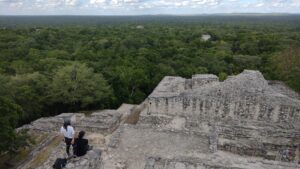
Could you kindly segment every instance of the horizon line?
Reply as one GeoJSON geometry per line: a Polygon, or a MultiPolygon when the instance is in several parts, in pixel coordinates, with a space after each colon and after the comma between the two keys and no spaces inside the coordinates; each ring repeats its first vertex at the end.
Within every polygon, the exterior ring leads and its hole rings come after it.
{"type": "Polygon", "coordinates": [[[198,16],[217,15],[300,15],[300,11],[299,13],[279,12],[236,12],[226,13],[222,12],[224,13],[208,13],[190,14],[171,14],[173,13],[167,14],[128,14],[124,15],[118,14],[0,14],[0,16],[198,16]]]}

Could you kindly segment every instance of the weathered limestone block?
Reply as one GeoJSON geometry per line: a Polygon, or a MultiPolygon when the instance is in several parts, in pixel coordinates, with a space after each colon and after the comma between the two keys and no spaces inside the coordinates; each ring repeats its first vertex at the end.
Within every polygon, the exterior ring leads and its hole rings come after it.
{"type": "Polygon", "coordinates": [[[139,120],[138,123],[138,124],[142,124],[157,125],[165,125],[169,124],[172,120],[173,119],[172,116],[164,115],[141,115],[139,120]]]}
{"type": "Polygon", "coordinates": [[[41,118],[32,122],[31,124],[22,126],[21,128],[25,128],[30,129],[41,131],[59,131],[60,129],[60,128],[64,122],[64,119],[66,119],[70,120],[72,124],[77,124],[80,119],[84,118],[84,114],[80,113],[77,114],[73,113],[63,113],[61,114],[53,117],[45,118],[41,118]]]}
{"type": "Polygon", "coordinates": [[[150,169],[149,166],[150,162],[151,164],[151,169],[159,168],[166,169],[255,169],[253,168],[260,169],[296,169],[300,168],[300,165],[295,164],[291,163],[286,163],[273,161],[259,160],[256,159],[252,160],[236,159],[228,154],[228,158],[224,157],[212,156],[200,158],[186,157],[178,157],[170,159],[166,158],[158,157],[148,157],[146,160],[147,162],[144,168],[145,169],[150,169]]]}
{"type": "Polygon", "coordinates": [[[278,123],[283,122],[300,123],[300,100],[290,96],[289,94],[283,95],[287,92],[278,92],[278,90],[274,90],[263,77],[261,73],[257,71],[251,71],[247,70],[242,73],[228,79],[223,82],[218,82],[215,76],[211,75],[198,75],[192,78],[192,86],[197,84],[197,87],[189,89],[186,87],[181,87],[175,90],[174,91],[174,86],[180,86],[180,84],[187,80],[179,77],[165,77],[159,84],[148,98],[148,105],[150,114],[155,113],[161,114],[191,116],[196,117],[200,116],[204,118],[215,118],[244,119],[278,123]]]}
{"type": "Polygon", "coordinates": [[[88,151],[86,155],[82,157],[80,157],[74,158],[69,160],[65,168],[68,169],[101,169],[102,165],[101,154],[101,150],[97,149],[89,151],[88,151]]]}
{"type": "Polygon", "coordinates": [[[210,83],[217,82],[219,82],[219,78],[215,75],[209,74],[196,74],[198,75],[193,75],[192,78],[192,89],[196,89],[210,83]]]}
{"type": "Polygon", "coordinates": [[[124,129],[124,126],[120,126],[112,135],[108,144],[108,146],[112,148],[116,148],[119,144],[121,135],[124,129]]]}
{"type": "Polygon", "coordinates": [[[105,111],[95,112],[90,115],[85,118],[84,118],[77,124],[75,124],[75,128],[76,127],[80,130],[84,130],[92,132],[98,132],[106,134],[110,133],[116,129],[120,123],[121,115],[120,113],[114,110],[103,110],[105,111]]]}
{"type": "Polygon", "coordinates": [[[292,90],[282,82],[280,81],[268,81],[268,83],[272,88],[273,89],[278,92],[284,95],[286,95],[292,98],[298,99],[299,101],[300,97],[299,93],[296,92],[292,90]]]}
{"type": "Polygon", "coordinates": [[[77,131],[83,130],[87,132],[99,132],[106,135],[112,132],[119,126],[120,120],[122,115],[118,112],[115,110],[105,110],[103,111],[95,112],[90,115],[86,116],[85,114],[81,113],[63,113],[59,115],[53,117],[45,118],[41,118],[37,120],[32,122],[31,124],[23,126],[19,129],[17,130],[24,129],[29,129],[41,131],[52,132],[54,131],[59,132],[60,129],[63,124],[65,119],[70,120],[72,125],[75,129],[77,131]]]}
{"type": "Polygon", "coordinates": [[[213,153],[217,152],[218,148],[218,133],[217,128],[215,124],[213,124],[213,127],[212,125],[209,137],[209,148],[211,153],[213,153]]]}
{"type": "MultiPolygon", "coordinates": [[[[154,154],[158,154],[162,156],[172,156],[184,154],[194,154],[202,152],[203,153],[209,153],[208,146],[208,137],[199,133],[194,133],[190,131],[173,130],[162,127],[153,127],[144,126],[124,125],[122,130],[122,131],[114,136],[113,134],[111,141],[117,144],[109,143],[110,147],[110,155],[118,160],[126,161],[128,165],[128,169],[142,168],[145,167],[146,162],[145,160],[145,156],[154,154]]],[[[147,168],[151,168],[148,165],[147,168]]]]}

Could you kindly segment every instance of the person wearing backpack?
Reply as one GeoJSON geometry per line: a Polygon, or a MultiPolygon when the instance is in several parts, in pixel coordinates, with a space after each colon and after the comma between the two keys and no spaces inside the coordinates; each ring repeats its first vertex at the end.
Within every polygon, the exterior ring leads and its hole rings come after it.
{"type": "Polygon", "coordinates": [[[60,133],[62,133],[64,137],[64,140],[66,144],[66,152],[69,157],[70,155],[70,147],[74,142],[74,137],[75,133],[74,129],[71,125],[71,124],[70,120],[65,120],[63,125],[60,130],[60,133]]]}

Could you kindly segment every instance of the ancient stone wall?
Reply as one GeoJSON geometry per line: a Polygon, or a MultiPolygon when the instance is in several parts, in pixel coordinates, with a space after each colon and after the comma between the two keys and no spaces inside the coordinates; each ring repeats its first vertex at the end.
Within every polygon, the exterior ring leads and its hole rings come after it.
{"type": "Polygon", "coordinates": [[[26,128],[41,131],[46,131],[50,132],[54,131],[59,132],[61,127],[63,124],[65,119],[70,120],[72,125],[75,129],[77,131],[84,130],[82,131],[91,132],[99,132],[103,134],[107,134],[113,132],[118,126],[120,122],[121,118],[121,114],[115,110],[103,110],[105,111],[96,112],[89,114],[91,115],[86,115],[82,113],[64,113],[57,116],[46,118],[41,118],[35,121],[28,125],[23,126],[19,129],[24,129],[26,128]]]}
{"type": "MultiPolygon", "coordinates": [[[[256,71],[246,71],[236,76],[232,76],[223,82],[219,82],[215,76],[211,75],[193,76],[192,79],[185,79],[185,83],[183,79],[178,77],[166,77],[162,81],[148,98],[146,102],[148,106],[146,112],[142,113],[139,124],[147,124],[151,126],[168,126],[177,118],[184,119],[184,129],[206,133],[209,139],[209,147],[211,152],[223,151],[230,152],[244,156],[254,156],[272,160],[282,161],[283,152],[287,151],[292,152],[297,152],[300,144],[300,102],[298,98],[298,94],[281,83],[266,81],[260,72],[256,71]],[[185,84],[185,86],[184,90],[170,90],[174,84],[185,84]]],[[[298,161],[296,155],[288,159],[288,161],[298,161]]]]}
{"type": "Polygon", "coordinates": [[[230,98],[221,99],[199,98],[193,98],[184,96],[182,97],[151,98],[148,99],[149,105],[149,113],[176,115],[190,116],[199,117],[203,119],[212,118],[246,119],[270,122],[291,122],[296,123],[300,122],[300,105],[297,105],[297,103],[288,105],[289,104],[272,102],[271,104],[266,103],[266,98],[246,96],[237,98],[236,96],[234,100],[230,98]]]}
{"type": "MultiPolygon", "coordinates": [[[[123,104],[117,111],[109,110],[93,113],[89,115],[81,114],[65,113],[55,117],[39,119],[26,127],[30,129],[50,132],[57,131],[62,124],[64,118],[69,118],[77,130],[84,130],[95,136],[101,136],[101,147],[103,154],[96,160],[87,155],[69,163],[67,168],[95,168],[116,169],[226,169],[300,169],[300,115],[300,102],[298,94],[280,83],[266,81],[260,72],[247,70],[240,74],[231,77],[220,83],[216,75],[195,75],[190,79],[168,76],[163,79],[147,99],[139,106],[123,104]]],[[[51,158],[56,157],[56,150],[61,150],[60,155],[65,151],[61,148],[54,150],[51,158]]],[[[52,162],[47,161],[42,167],[48,167],[52,162]]]]}
{"type": "Polygon", "coordinates": [[[176,87],[176,90],[172,90],[174,85],[170,84],[175,81],[177,85],[183,84],[183,80],[177,77],[171,80],[171,77],[164,78],[160,84],[148,98],[149,113],[176,115],[189,116],[193,118],[198,118],[202,119],[213,118],[222,119],[226,118],[231,119],[244,119],[271,122],[279,122],[300,123],[300,101],[273,90],[259,72],[253,71],[247,71],[237,76],[231,78],[224,82],[216,82],[216,77],[207,75],[205,76],[196,76],[192,78],[192,84],[196,84],[196,87],[190,89],[182,90],[183,87],[176,87]]]}

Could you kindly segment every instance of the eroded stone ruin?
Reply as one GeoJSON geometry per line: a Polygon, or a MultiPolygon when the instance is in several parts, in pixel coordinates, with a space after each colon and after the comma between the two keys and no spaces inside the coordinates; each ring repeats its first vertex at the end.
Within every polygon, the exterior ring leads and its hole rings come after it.
{"type": "MultiPolygon", "coordinates": [[[[108,110],[96,112],[88,115],[84,114],[66,113],[55,117],[39,119],[31,124],[23,127],[31,131],[47,133],[50,138],[54,139],[62,123],[64,118],[70,118],[77,131],[82,130],[87,131],[88,137],[95,149],[83,157],[74,159],[68,163],[67,168],[132,169],[255,169],[300,169],[300,146],[300,100],[299,94],[293,91],[280,82],[272,81],[266,81],[260,72],[256,71],[245,70],[243,73],[229,78],[221,83],[216,75],[196,74],[190,79],[168,76],[163,79],[145,101],[139,105],[132,105],[124,104],[117,110],[108,110]]],[[[39,163],[39,168],[50,168],[56,158],[64,155],[64,143],[60,142],[51,149],[47,159],[39,163]]],[[[19,168],[31,168],[36,158],[33,157],[19,168]]],[[[42,146],[36,149],[35,153],[46,150],[49,141],[42,146]]]]}

